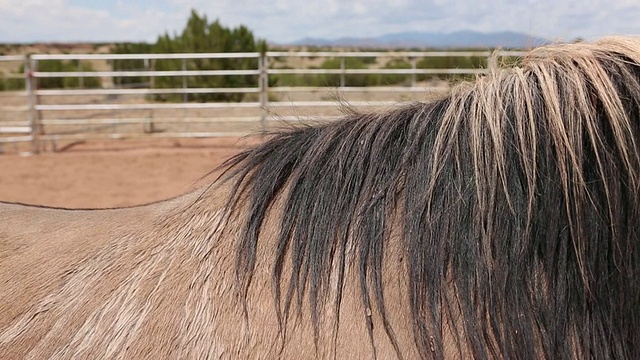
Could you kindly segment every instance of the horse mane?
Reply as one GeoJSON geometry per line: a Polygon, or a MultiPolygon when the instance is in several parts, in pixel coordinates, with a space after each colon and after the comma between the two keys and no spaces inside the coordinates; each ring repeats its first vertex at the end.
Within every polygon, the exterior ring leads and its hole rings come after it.
{"type": "MultiPolygon", "coordinates": [[[[443,358],[443,317],[458,312],[463,320],[454,339],[475,358],[640,358],[640,55],[640,39],[615,36],[598,42],[544,46],[529,53],[518,67],[498,69],[472,83],[456,86],[445,98],[425,103],[412,103],[380,113],[346,113],[340,121],[275,133],[265,143],[236,155],[226,163],[226,179],[233,184],[226,208],[244,221],[238,237],[236,276],[241,295],[246,296],[256,263],[256,251],[265,222],[277,200],[282,200],[276,244],[272,250],[272,290],[280,322],[285,322],[291,307],[306,294],[314,328],[318,329],[319,309],[325,305],[327,291],[336,291],[341,299],[348,249],[354,249],[363,306],[377,313],[398,354],[402,353],[386,315],[383,260],[389,242],[398,240],[404,256],[414,341],[422,357],[443,358]],[[284,263],[298,270],[284,277],[284,263]],[[337,283],[329,280],[337,268],[337,283]]],[[[368,316],[370,340],[374,321],[368,316]]],[[[340,307],[340,300],[330,306],[340,307]]]]}

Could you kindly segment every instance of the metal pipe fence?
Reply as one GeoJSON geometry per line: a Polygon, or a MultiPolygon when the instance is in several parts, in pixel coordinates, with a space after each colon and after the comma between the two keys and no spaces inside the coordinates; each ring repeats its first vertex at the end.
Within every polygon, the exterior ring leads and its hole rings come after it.
{"type": "Polygon", "coordinates": [[[28,56],[0,56],[1,83],[0,92],[0,152],[11,144],[33,154],[48,148],[55,149],[58,143],[97,139],[235,136],[268,130],[273,127],[296,121],[327,121],[339,117],[343,106],[371,109],[388,106],[399,101],[426,100],[447,91],[452,80],[466,79],[485,74],[502,59],[523,56],[521,52],[506,51],[490,52],[281,52],[272,51],[264,53],[131,54],[39,54],[28,56]],[[465,59],[469,66],[461,67],[450,59],[465,59]]]}

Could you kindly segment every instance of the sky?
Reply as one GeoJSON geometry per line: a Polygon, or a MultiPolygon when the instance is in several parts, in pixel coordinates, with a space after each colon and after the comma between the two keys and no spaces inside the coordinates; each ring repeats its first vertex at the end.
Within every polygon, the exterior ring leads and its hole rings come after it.
{"type": "Polygon", "coordinates": [[[167,32],[173,34],[183,30],[192,8],[211,20],[218,19],[226,27],[247,26],[258,37],[274,44],[287,44],[306,37],[333,39],[344,37],[372,37],[384,34],[403,32],[435,32],[446,33],[464,30],[486,32],[515,31],[559,41],[580,38],[589,40],[611,34],[640,34],[640,0],[321,0],[97,0],[0,0],[0,43],[59,42],[87,42],[138,41],[154,42],[160,34],[167,32]]]}

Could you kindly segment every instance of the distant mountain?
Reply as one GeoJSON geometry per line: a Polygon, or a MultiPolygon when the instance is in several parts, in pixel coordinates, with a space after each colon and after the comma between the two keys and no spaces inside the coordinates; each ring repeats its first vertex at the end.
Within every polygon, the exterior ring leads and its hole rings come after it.
{"type": "Polygon", "coordinates": [[[372,47],[407,48],[413,47],[430,48],[493,48],[497,47],[508,48],[529,48],[550,43],[548,39],[515,32],[503,32],[485,33],[470,31],[457,31],[459,32],[445,33],[405,32],[388,34],[370,38],[360,38],[346,37],[334,39],[306,38],[296,41],[291,45],[337,46],[372,47]]]}

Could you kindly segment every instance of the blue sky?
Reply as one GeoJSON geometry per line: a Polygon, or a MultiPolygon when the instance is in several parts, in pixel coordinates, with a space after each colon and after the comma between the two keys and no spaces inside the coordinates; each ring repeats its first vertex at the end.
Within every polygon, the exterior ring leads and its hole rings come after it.
{"type": "Polygon", "coordinates": [[[158,35],[166,31],[172,33],[182,30],[192,8],[212,19],[218,18],[226,26],[246,25],[259,37],[275,43],[286,43],[306,37],[338,38],[343,37],[364,37],[404,31],[447,32],[470,30],[486,32],[501,31],[518,31],[555,40],[570,40],[580,37],[590,39],[613,34],[640,34],[640,0],[634,0],[358,0],[118,0],[114,1],[96,0],[0,0],[0,43],[13,42],[134,41],[155,41],[158,35]]]}

